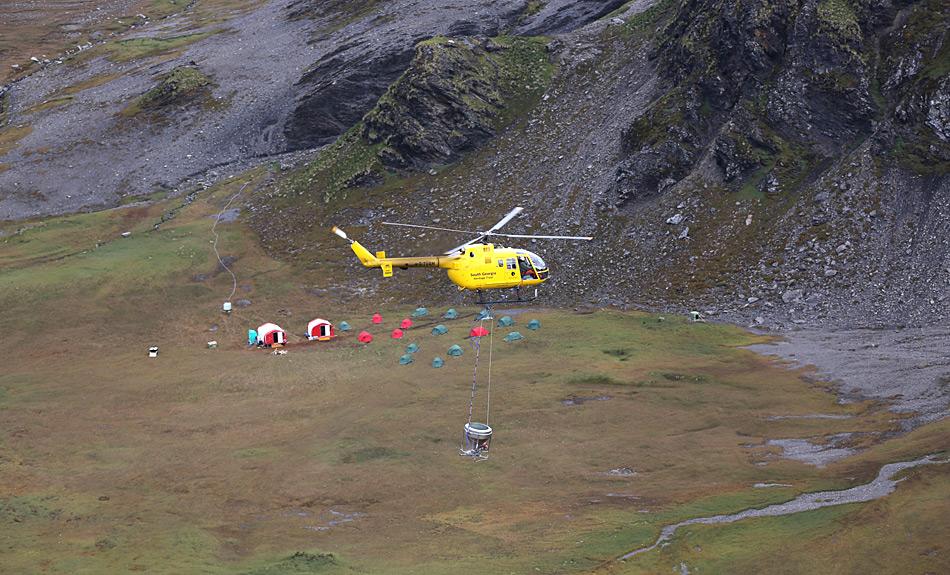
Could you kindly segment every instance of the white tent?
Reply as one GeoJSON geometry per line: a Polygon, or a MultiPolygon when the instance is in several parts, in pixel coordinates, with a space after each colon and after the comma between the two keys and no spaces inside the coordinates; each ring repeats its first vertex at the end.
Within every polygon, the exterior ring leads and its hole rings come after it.
{"type": "Polygon", "coordinates": [[[335,336],[334,327],[330,322],[324,319],[318,318],[309,322],[307,329],[307,337],[310,339],[316,339],[322,341],[327,341],[335,336]]]}
{"type": "Polygon", "coordinates": [[[266,346],[270,346],[276,344],[286,344],[286,332],[279,326],[272,323],[265,323],[257,328],[258,339],[258,343],[266,346]]]}

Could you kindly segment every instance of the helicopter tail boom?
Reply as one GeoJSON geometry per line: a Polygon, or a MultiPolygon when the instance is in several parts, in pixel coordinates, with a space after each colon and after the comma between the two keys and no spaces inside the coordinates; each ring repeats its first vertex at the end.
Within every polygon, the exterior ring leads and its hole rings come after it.
{"type": "Polygon", "coordinates": [[[392,277],[394,267],[402,268],[417,267],[444,268],[450,267],[450,262],[453,258],[437,256],[387,258],[383,252],[372,253],[358,242],[350,240],[351,248],[358,258],[363,266],[369,268],[381,268],[385,277],[392,277]]]}

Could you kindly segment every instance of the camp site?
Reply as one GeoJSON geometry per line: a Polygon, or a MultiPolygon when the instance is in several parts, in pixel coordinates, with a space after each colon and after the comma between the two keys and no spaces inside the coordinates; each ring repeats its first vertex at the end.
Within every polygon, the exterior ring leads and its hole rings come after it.
{"type": "Polygon", "coordinates": [[[73,0],[0,3],[0,321],[5,327],[0,362],[0,575],[343,575],[950,574],[950,226],[950,89],[946,3],[918,0],[897,3],[670,0],[73,0]]]}

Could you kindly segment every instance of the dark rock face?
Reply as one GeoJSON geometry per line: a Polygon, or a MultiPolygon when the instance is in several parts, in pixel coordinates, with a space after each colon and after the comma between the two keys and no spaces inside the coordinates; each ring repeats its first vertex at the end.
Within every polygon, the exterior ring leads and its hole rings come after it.
{"type": "Polygon", "coordinates": [[[379,154],[383,164],[392,169],[421,168],[454,161],[492,136],[505,108],[520,103],[525,98],[536,100],[545,87],[550,70],[543,42],[519,38],[498,40],[469,38],[431,40],[418,45],[411,66],[403,76],[380,100],[377,106],[364,118],[362,135],[371,145],[384,144],[379,154]]]}
{"type": "MultiPolygon", "coordinates": [[[[364,18],[351,23],[344,29],[350,32],[344,42],[305,73],[297,83],[298,93],[296,108],[285,123],[284,132],[290,150],[326,145],[359,121],[375,104],[388,88],[408,67],[414,55],[414,46],[419,42],[437,35],[496,35],[516,22],[520,12],[520,7],[488,6],[475,9],[477,2],[442,0],[424,5],[406,7],[400,2],[348,6],[348,11],[364,18]]],[[[328,17],[338,26],[341,17],[340,2],[311,2],[297,4],[295,14],[317,18],[328,17]]]]}
{"type": "Polygon", "coordinates": [[[345,56],[346,49],[341,49],[326,59],[316,64],[314,68],[302,76],[298,84],[307,88],[308,92],[299,102],[285,129],[285,135],[292,149],[309,148],[327,144],[360,120],[365,113],[373,107],[379,97],[404,71],[412,59],[413,52],[412,48],[404,48],[377,57],[373,54],[368,54],[363,58],[352,60],[345,56]]]}
{"type": "Polygon", "coordinates": [[[670,80],[676,84],[692,81],[700,88],[700,96],[717,110],[729,110],[739,98],[764,82],[775,73],[785,53],[789,26],[795,4],[794,0],[781,0],[777,2],[762,0],[746,0],[739,2],[729,2],[718,0],[687,0],[680,5],[674,18],[663,32],[663,40],[658,50],[667,67],[670,80]]]}
{"type": "Polygon", "coordinates": [[[418,45],[412,65],[405,75],[380,101],[378,106],[365,117],[363,135],[371,144],[385,143],[383,164],[393,168],[422,167],[431,164],[448,162],[493,135],[492,118],[501,108],[503,103],[497,88],[499,80],[485,64],[487,53],[483,46],[464,41],[457,44],[453,39],[452,44],[445,42],[431,42],[418,45]]]}
{"type": "MultiPolygon", "coordinates": [[[[870,93],[870,72],[860,52],[864,37],[858,18],[848,2],[837,1],[805,2],[800,8],[788,41],[784,66],[774,85],[768,87],[767,121],[779,130],[816,146],[825,155],[833,155],[850,146],[853,139],[868,135],[875,110],[870,93]]],[[[869,29],[868,36],[874,35],[873,29],[869,29]]]]}
{"type": "Polygon", "coordinates": [[[928,0],[914,4],[900,11],[881,38],[879,66],[875,79],[880,88],[881,98],[888,103],[893,103],[893,115],[881,126],[880,149],[895,150],[905,165],[917,171],[932,174],[947,173],[950,169],[950,70],[950,43],[945,32],[950,24],[950,7],[938,1],[928,0]]]}
{"type": "Polygon", "coordinates": [[[515,32],[520,35],[538,35],[569,32],[608,14],[624,5],[627,0],[549,0],[536,12],[532,14],[526,14],[515,32]]]}
{"type": "Polygon", "coordinates": [[[871,135],[875,122],[893,123],[892,143],[900,139],[913,160],[929,165],[946,161],[946,146],[937,144],[946,122],[946,80],[940,80],[938,71],[942,38],[939,32],[946,24],[947,7],[939,8],[932,2],[918,2],[902,9],[889,2],[874,3],[845,0],[746,0],[738,3],[715,0],[687,0],[680,5],[656,51],[667,79],[665,95],[629,126],[622,144],[626,159],[617,171],[617,182],[611,191],[618,206],[633,199],[651,197],[682,178],[709,149],[726,182],[757,175],[763,182],[762,190],[792,189],[808,179],[810,162],[842,154],[871,135]],[[880,73],[890,66],[895,70],[890,75],[880,73]],[[930,74],[916,73],[929,66],[930,74]],[[672,124],[679,129],[662,131],[672,124]]]}
{"type": "Polygon", "coordinates": [[[0,127],[6,126],[7,120],[7,109],[8,105],[7,100],[7,96],[8,86],[0,86],[0,127]]]}
{"type": "Polygon", "coordinates": [[[291,14],[295,17],[329,18],[336,27],[357,16],[363,19],[348,23],[346,38],[337,49],[317,63],[299,79],[296,108],[283,126],[288,148],[294,150],[325,145],[355,124],[371,109],[388,88],[408,67],[414,55],[413,47],[419,42],[437,36],[457,37],[478,36],[489,37],[513,33],[522,37],[564,32],[579,28],[622,5],[623,0],[551,0],[538,13],[528,14],[529,2],[481,2],[474,0],[444,0],[414,4],[410,2],[351,2],[347,0],[321,1],[311,0],[296,3],[291,14]]]}

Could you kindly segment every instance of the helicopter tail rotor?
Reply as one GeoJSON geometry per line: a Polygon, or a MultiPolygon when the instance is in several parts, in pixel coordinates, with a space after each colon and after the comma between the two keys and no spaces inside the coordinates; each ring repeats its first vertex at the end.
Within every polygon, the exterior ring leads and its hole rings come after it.
{"type": "Polygon", "coordinates": [[[336,226],[333,226],[332,231],[334,234],[352,243],[354,241],[347,237],[347,235],[343,230],[336,226]]]}

